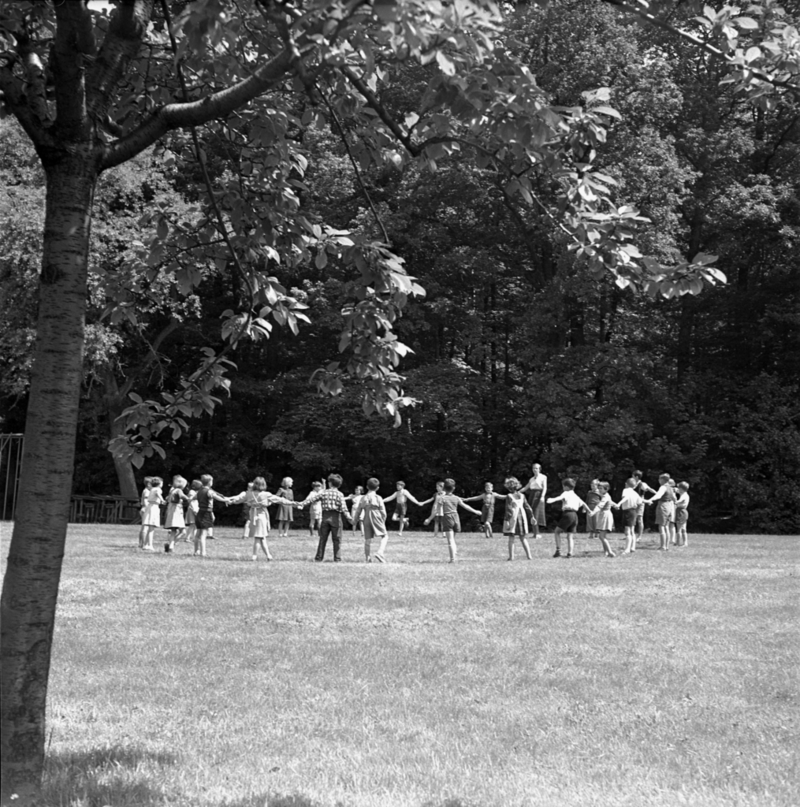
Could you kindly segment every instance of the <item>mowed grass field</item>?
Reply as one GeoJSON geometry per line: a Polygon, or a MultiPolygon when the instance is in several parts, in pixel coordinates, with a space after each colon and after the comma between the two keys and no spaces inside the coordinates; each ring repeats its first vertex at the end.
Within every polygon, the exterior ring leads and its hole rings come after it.
{"type": "MultiPolygon", "coordinates": [[[[429,533],[411,533],[390,542],[386,565],[363,563],[361,540],[346,532],[343,563],[312,563],[315,541],[304,531],[270,543],[276,561],[251,561],[251,543],[239,540],[234,529],[220,529],[208,559],[193,558],[186,543],[173,555],[138,551],[136,527],[90,525],[70,527],[56,627],[49,704],[46,805],[293,807],[463,807],[474,805],[668,805],[765,807],[800,803],[798,537],[691,535],[689,549],[658,552],[652,533],[634,556],[605,559],[598,542],[579,537],[575,559],[552,559],[552,535],[533,543],[534,559],[506,562],[505,539],[461,535],[458,564],[447,564],[447,546],[429,533]]],[[[3,571],[11,525],[3,524],[3,571]]]]}

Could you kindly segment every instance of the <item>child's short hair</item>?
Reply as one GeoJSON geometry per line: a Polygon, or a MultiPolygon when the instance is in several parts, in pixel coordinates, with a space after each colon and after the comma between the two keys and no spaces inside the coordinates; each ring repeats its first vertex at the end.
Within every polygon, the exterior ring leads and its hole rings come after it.
{"type": "Polygon", "coordinates": [[[331,487],[338,488],[342,485],[343,479],[340,474],[330,474],[327,479],[328,483],[331,487]]]}
{"type": "Polygon", "coordinates": [[[600,480],[596,478],[597,479],[593,479],[590,484],[593,485],[598,485],[602,484],[600,480]]]}
{"type": "MultiPolygon", "coordinates": [[[[519,481],[516,477],[513,476],[506,478],[504,484],[507,489],[510,489],[511,486],[519,487],[521,486],[519,481]]],[[[491,484],[490,482],[486,484],[491,484]]]]}
{"type": "Polygon", "coordinates": [[[604,492],[608,492],[610,488],[610,483],[606,481],[598,481],[598,485],[604,492]]]}
{"type": "Polygon", "coordinates": [[[152,481],[153,477],[149,476],[145,476],[143,482],[144,486],[152,485],[152,481]]]}
{"type": "Polygon", "coordinates": [[[186,479],[179,475],[175,475],[172,480],[172,486],[181,488],[185,487],[187,483],[186,479]]]}
{"type": "Polygon", "coordinates": [[[658,478],[660,483],[664,484],[669,482],[670,478],[669,474],[661,473],[658,478]]]}
{"type": "Polygon", "coordinates": [[[203,485],[202,481],[198,479],[196,479],[191,482],[190,487],[193,490],[197,491],[201,489],[202,489],[203,485]]]}
{"type": "Polygon", "coordinates": [[[626,480],[625,485],[628,487],[635,487],[636,483],[636,479],[632,477],[626,480]]]}
{"type": "Polygon", "coordinates": [[[355,495],[363,494],[363,490],[364,490],[362,486],[356,486],[355,489],[355,495]]]}
{"type": "Polygon", "coordinates": [[[203,486],[210,486],[213,481],[213,476],[206,474],[200,476],[200,480],[203,486]]]}
{"type": "Polygon", "coordinates": [[[312,484],[312,489],[318,490],[317,489],[322,489],[322,482],[318,481],[313,481],[312,484]]]}
{"type": "Polygon", "coordinates": [[[397,481],[395,485],[399,488],[405,488],[406,485],[404,481],[397,481]]]}
{"type": "Polygon", "coordinates": [[[268,488],[266,482],[264,478],[259,476],[254,479],[252,483],[252,488],[257,491],[264,491],[268,488]]]}
{"type": "Polygon", "coordinates": [[[159,487],[163,486],[163,479],[160,477],[155,476],[157,477],[152,477],[151,482],[152,486],[155,487],[159,487]]]}
{"type": "Polygon", "coordinates": [[[638,480],[642,478],[643,474],[644,473],[640,470],[634,470],[631,475],[634,479],[638,480]]]}
{"type": "Polygon", "coordinates": [[[485,482],[484,488],[489,487],[493,488],[493,483],[491,482],[485,482]]]}
{"type": "Polygon", "coordinates": [[[570,490],[574,490],[576,484],[574,479],[569,477],[562,479],[562,488],[570,490]]]}
{"type": "Polygon", "coordinates": [[[455,481],[451,478],[445,479],[443,484],[445,492],[452,493],[455,489],[456,485],[455,481]]]}
{"type": "Polygon", "coordinates": [[[436,488],[444,488],[445,484],[445,482],[440,480],[436,482],[436,488]]]}
{"type": "Polygon", "coordinates": [[[371,491],[375,491],[379,489],[380,483],[377,478],[371,478],[367,480],[367,488],[371,491]]]}
{"type": "Polygon", "coordinates": [[[676,483],[674,479],[670,477],[668,483],[671,486],[676,486],[676,483]]]}
{"type": "Polygon", "coordinates": [[[284,487],[291,486],[293,483],[293,479],[290,477],[284,477],[281,482],[281,486],[284,487]]]}
{"type": "Polygon", "coordinates": [[[688,482],[683,481],[679,483],[677,487],[683,491],[687,491],[690,487],[688,482]]]}

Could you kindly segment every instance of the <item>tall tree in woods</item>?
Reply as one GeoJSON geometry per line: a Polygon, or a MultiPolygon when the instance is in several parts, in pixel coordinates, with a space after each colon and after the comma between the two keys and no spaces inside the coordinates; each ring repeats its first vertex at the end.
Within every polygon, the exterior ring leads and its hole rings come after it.
{"type": "MultiPolygon", "coordinates": [[[[2,784],[4,794],[17,793],[22,804],[37,792],[43,767],[47,679],[70,496],[84,351],[89,251],[93,205],[100,177],[156,144],[206,188],[191,212],[177,219],[156,205],[142,222],[148,231],[131,263],[150,280],[168,275],[182,294],[191,294],[213,268],[236,278],[236,304],[222,313],[222,350],[203,349],[198,367],[154,400],[138,400],[124,413],[129,432],[114,443],[117,453],[137,462],[161,449],[158,434],[181,435],[188,417],[212,409],[229,382],[230,352],[241,341],[268,337],[275,323],[296,331],[305,320],[302,307],[277,279],[313,261],[318,270],[332,264],[352,270],[339,345],[343,357],[318,372],[319,388],[336,394],[347,379],[359,387],[365,411],[397,418],[406,401],[397,367],[406,350],[393,330],[408,297],[423,294],[393,251],[376,219],[379,238],[357,237],[304,212],[305,132],[327,126],[342,139],[355,171],[382,162],[417,162],[434,171],[438,161],[454,154],[473,161],[523,209],[546,210],[581,262],[597,277],[610,274],[618,284],[670,295],[699,292],[704,283],[723,279],[706,255],[678,256],[666,265],[640,253],[632,241],[643,220],[617,196],[612,178],[593,169],[594,156],[617,112],[605,104],[608,93],[601,87],[584,95],[581,105],[555,107],[514,50],[494,48],[504,6],[484,0],[286,0],[118,1],[111,14],[90,9],[85,0],[49,4],[32,0],[0,8],[0,90],[4,112],[14,115],[35,147],[45,175],[46,193],[36,330],[18,510],[2,592],[2,784]],[[382,79],[391,69],[415,62],[426,69],[422,90],[396,105],[382,100],[382,79]]],[[[734,9],[708,17],[708,32],[696,45],[737,68],[734,77],[755,99],[792,84],[797,46],[789,31],[766,33],[778,45],[740,52],[729,43],[760,24],[734,9]],[[710,43],[719,37],[728,51],[710,43]]],[[[116,271],[106,282],[110,320],[136,316],[116,271]]],[[[653,20],[642,6],[625,8],[653,20]]]]}

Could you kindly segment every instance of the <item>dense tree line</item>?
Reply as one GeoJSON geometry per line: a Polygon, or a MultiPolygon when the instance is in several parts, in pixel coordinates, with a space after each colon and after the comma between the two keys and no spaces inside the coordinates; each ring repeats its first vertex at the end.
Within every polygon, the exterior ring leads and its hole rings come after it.
{"type": "MultiPolygon", "coordinates": [[[[719,64],[666,33],[637,25],[606,6],[575,1],[552,8],[525,7],[516,13],[505,44],[526,61],[555,102],[568,107],[601,83],[621,116],[600,148],[599,163],[619,184],[619,195],[636,204],[655,222],[638,243],[656,255],[716,253],[729,284],[668,300],[651,298],[597,278],[569,250],[556,223],[545,212],[523,207],[477,165],[444,156],[433,173],[426,165],[360,164],[358,127],[312,125],[301,134],[303,150],[313,156],[303,189],[304,205],[338,227],[388,239],[427,292],[427,298],[410,303],[397,335],[415,351],[404,360],[405,393],[417,400],[400,427],[376,417],[365,420],[358,406],[358,384],[334,398],[320,396],[308,380],[315,369],[335,359],[349,279],[342,262],[317,260],[280,278],[309,308],[311,323],[295,335],[276,329],[268,340],[240,345],[226,404],[191,420],[186,434],[165,443],[166,457],[152,456],[139,472],[169,474],[212,468],[222,490],[264,471],[274,480],[291,473],[301,485],[332,470],[341,470],[352,485],[372,474],[425,490],[435,478],[452,474],[466,491],[509,473],[523,474],[534,457],[554,474],[609,478],[618,486],[634,466],[655,474],[663,468],[693,484],[695,524],[709,529],[779,532],[798,531],[800,345],[797,248],[800,226],[797,105],[755,109],[733,89],[719,86],[719,64]]],[[[194,349],[215,344],[218,319],[242,295],[235,274],[203,268],[203,280],[187,299],[168,276],[143,277],[128,266],[140,219],[155,205],[174,223],[191,216],[201,179],[178,171],[169,144],[108,177],[97,200],[93,272],[124,286],[137,320],[110,319],[101,284],[92,298],[74,489],[78,492],[135,492],[133,465],[117,459],[117,475],[107,445],[131,390],[146,399],[174,386],[190,369],[194,349]]],[[[44,184],[15,127],[4,123],[6,206],[14,226],[6,230],[5,311],[3,388],[6,430],[23,430],[28,340],[35,303],[36,250],[29,242],[44,184]]],[[[381,100],[396,113],[418,102],[434,68],[403,65],[387,81],[381,100]]],[[[218,131],[208,131],[204,142],[215,181],[226,182],[248,170],[218,131]]]]}

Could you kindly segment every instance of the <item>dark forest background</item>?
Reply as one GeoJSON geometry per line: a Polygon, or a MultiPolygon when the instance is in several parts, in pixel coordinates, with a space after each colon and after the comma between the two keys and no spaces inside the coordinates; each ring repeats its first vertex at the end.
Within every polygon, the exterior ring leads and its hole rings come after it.
{"type": "MultiPolygon", "coordinates": [[[[462,495],[476,495],[489,480],[499,489],[508,473],[527,480],[532,462],[539,461],[555,489],[561,476],[575,476],[582,494],[593,477],[611,480],[615,496],[634,467],[653,485],[662,470],[692,485],[692,529],[800,534],[800,124],[797,104],[756,108],[719,84],[722,69],[708,55],[663,32],[621,19],[611,9],[578,0],[545,9],[520,7],[502,43],[519,51],[557,105],[580,104],[582,92],[608,86],[611,105],[621,113],[600,153],[601,169],[619,182],[619,194],[654,222],[638,239],[641,251],[664,260],[713,252],[729,282],[694,295],[654,299],[590,275],[570,251],[554,220],[521,209],[477,166],[443,158],[434,172],[416,165],[355,168],[337,130],[307,125],[295,134],[312,158],[301,192],[303,207],[337,226],[382,235],[370,208],[375,207],[390,242],[428,294],[409,303],[397,333],[414,352],[404,360],[405,392],[420,402],[405,411],[401,426],[362,414],[356,383],[334,398],[318,396],[310,379],[315,369],[337,358],[341,309],[348,290],[350,268],[322,259],[278,279],[308,306],[311,323],[296,335],[276,327],[270,339],[238,346],[229,394],[179,439],[139,469],[117,467],[106,447],[131,392],[146,398],[175,387],[205,345],[220,347],[220,315],[242,295],[234,274],[218,262],[203,267],[201,292],[182,298],[167,275],[136,275],[125,258],[141,239],[141,221],[155,211],[180,225],[202,191],[200,177],[176,168],[169,144],[106,175],[95,209],[92,303],[74,493],[126,493],[146,475],[195,477],[210,471],[222,493],[237,493],[254,475],[265,475],[272,491],[287,474],[303,494],[311,480],[338,470],[348,491],[374,474],[387,495],[401,478],[417,496],[429,496],[437,479],[453,476],[462,495]],[[109,282],[127,291],[110,317],[107,293],[109,282]]],[[[44,183],[35,156],[13,122],[0,120],[0,407],[0,431],[23,432],[42,230],[44,183]]],[[[202,133],[214,180],[224,185],[248,168],[217,126],[202,133]]],[[[427,68],[407,66],[388,76],[382,100],[391,109],[423,90],[427,68]]]]}

